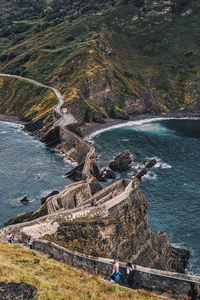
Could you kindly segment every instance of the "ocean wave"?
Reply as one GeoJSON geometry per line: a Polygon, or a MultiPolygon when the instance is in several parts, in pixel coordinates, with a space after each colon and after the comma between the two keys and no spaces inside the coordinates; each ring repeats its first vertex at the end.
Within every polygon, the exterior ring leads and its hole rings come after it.
{"type": "Polygon", "coordinates": [[[0,122],[0,123],[16,128],[24,128],[24,125],[16,123],[9,122],[5,121],[7,122],[1,121],[0,122]]]}
{"type": "Polygon", "coordinates": [[[143,176],[143,179],[148,180],[156,180],[157,179],[157,175],[153,172],[148,172],[147,174],[143,176]]]}
{"type": "MultiPolygon", "coordinates": [[[[19,197],[11,200],[10,198],[8,201],[9,204],[14,207],[20,206],[24,205],[22,201],[21,203],[21,199],[24,197],[19,197]]],[[[32,197],[27,197],[27,204],[32,202],[36,200],[32,197]]]]}
{"type": "Polygon", "coordinates": [[[38,174],[37,174],[33,180],[34,181],[39,181],[43,179],[45,175],[40,173],[38,174]]]}
{"type": "Polygon", "coordinates": [[[152,157],[150,158],[146,158],[146,162],[147,162],[153,159],[156,159],[157,163],[151,168],[153,169],[155,168],[168,169],[172,167],[171,165],[167,163],[162,161],[160,158],[156,157],[152,157]]]}
{"type": "MultiPolygon", "coordinates": [[[[69,159],[68,159],[65,157],[63,159],[65,163],[67,163],[73,166],[74,167],[78,166],[78,163],[77,162],[73,162],[69,159]]],[[[65,154],[63,155],[65,156],[65,154]]]]}
{"type": "Polygon", "coordinates": [[[181,118],[171,117],[166,118],[164,117],[156,117],[154,118],[149,118],[145,119],[128,121],[123,123],[118,124],[110,126],[106,127],[108,128],[102,128],[104,129],[97,130],[86,137],[86,141],[87,140],[91,142],[92,142],[92,140],[95,136],[99,135],[104,132],[107,131],[114,129],[130,126],[138,125],[142,125],[146,123],[148,123],[165,120],[197,120],[200,118],[196,117],[185,117],[181,118]]]}

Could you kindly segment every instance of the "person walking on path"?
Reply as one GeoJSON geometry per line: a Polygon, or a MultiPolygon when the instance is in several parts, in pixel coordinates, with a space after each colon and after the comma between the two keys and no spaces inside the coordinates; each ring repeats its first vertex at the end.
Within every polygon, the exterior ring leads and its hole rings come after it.
{"type": "Polygon", "coordinates": [[[29,248],[32,249],[33,249],[33,244],[34,242],[32,238],[30,237],[29,236],[28,242],[29,248]]]}
{"type": "Polygon", "coordinates": [[[190,284],[190,289],[188,291],[188,300],[197,300],[199,298],[198,295],[198,289],[196,288],[194,283],[192,281],[190,284]]]}
{"type": "Polygon", "coordinates": [[[12,233],[8,233],[7,238],[8,243],[12,244],[11,243],[13,242],[14,238],[12,233]]]}
{"type": "Polygon", "coordinates": [[[129,262],[128,261],[127,266],[126,273],[128,286],[131,288],[133,287],[134,279],[134,273],[135,267],[129,262]]]}
{"type": "Polygon", "coordinates": [[[111,283],[118,283],[122,275],[119,270],[119,261],[114,261],[113,264],[113,269],[111,275],[111,283]]]}

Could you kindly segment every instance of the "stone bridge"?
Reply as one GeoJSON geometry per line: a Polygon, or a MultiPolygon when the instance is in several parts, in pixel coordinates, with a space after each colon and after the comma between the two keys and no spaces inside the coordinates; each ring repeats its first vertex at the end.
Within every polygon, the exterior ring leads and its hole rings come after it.
{"type": "Polygon", "coordinates": [[[131,192],[138,188],[132,180],[128,181],[122,179],[101,190],[93,196],[90,194],[86,194],[85,204],[79,206],[72,209],[67,209],[64,207],[60,208],[58,202],[59,197],[63,196],[63,193],[66,198],[66,202],[70,202],[69,199],[73,199],[72,194],[78,190],[82,189],[84,194],[86,193],[84,189],[88,184],[83,182],[79,182],[68,186],[60,193],[54,196],[50,197],[47,201],[47,205],[49,214],[31,221],[8,226],[0,229],[0,239],[5,241],[7,233],[11,232],[15,234],[16,239],[20,239],[21,234],[27,235],[37,239],[47,234],[52,234],[57,231],[58,227],[61,223],[73,221],[73,220],[89,216],[95,216],[104,217],[109,214],[109,210],[123,201],[128,197],[131,192]],[[91,201],[95,199],[97,201],[98,205],[94,207],[91,206],[91,201]],[[52,211],[55,213],[50,213],[52,211]]]}

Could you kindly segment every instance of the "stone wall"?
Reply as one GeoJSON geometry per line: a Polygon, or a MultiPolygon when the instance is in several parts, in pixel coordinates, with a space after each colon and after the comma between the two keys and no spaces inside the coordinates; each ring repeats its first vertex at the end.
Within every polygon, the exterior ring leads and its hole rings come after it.
{"type": "MultiPolygon", "coordinates": [[[[171,294],[175,299],[187,299],[187,292],[189,288],[189,282],[195,282],[200,286],[200,276],[193,276],[185,275],[173,272],[162,271],[154,269],[146,268],[140,266],[136,266],[134,284],[133,288],[144,288],[149,290],[153,290],[163,292],[167,292],[171,294]]],[[[103,275],[106,279],[110,279],[110,275],[112,271],[112,264],[110,259],[99,258],[95,258],[91,256],[87,256],[67,249],[55,244],[55,243],[43,240],[35,240],[34,244],[34,248],[37,250],[48,253],[51,257],[64,262],[85,270],[91,273],[97,273],[103,275]]],[[[126,269],[125,264],[120,262],[120,270],[123,275],[121,282],[122,285],[126,285],[125,276],[126,269]]],[[[21,240],[27,241],[27,236],[23,236],[21,240]]]]}
{"type": "Polygon", "coordinates": [[[89,199],[92,197],[91,190],[89,182],[85,182],[81,181],[74,184],[69,185],[62,191],[57,195],[52,196],[48,198],[46,203],[47,203],[48,214],[54,213],[55,212],[63,208],[65,210],[72,209],[83,204],[84,203],[89,199]]]}
{"type": "Polygon", "coordinates": [[[92,145],[82,139],[77,135],[71,131],[65,128],[61,127],[60,128],[60,141],[68,144],[71,145],[71,150],[72,148],[75,149],[77,152],[77,162],[80,163],[84,161],[88,153],[90,152],[92,145]]]}

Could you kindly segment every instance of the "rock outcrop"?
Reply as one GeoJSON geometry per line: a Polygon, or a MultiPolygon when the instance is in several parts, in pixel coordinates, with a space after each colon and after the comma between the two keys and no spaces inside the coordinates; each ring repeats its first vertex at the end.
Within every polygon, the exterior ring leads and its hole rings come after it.
{"type": "Polygon", "coordinates": [[[145,167],[140,171],[137,173],[136,172],[135,178],[140,181],[141,181],[142,177],[148,173],[148,169],[152,168],[153,167],[154,167],[157,162],[157,161],[156,159],[152,159],[147,163],[146,163],[145,167]]]}
{"type": "Polygon", "coordinates": [[[166,233],[158,234],[151,232],[148,223],[147,211],[148,205],[143,194],[138,189],[130,193],[128,198],[110,209],[107,217],[103,217],[99,218],[95,217],[74,220],[73,222],[67,222],[60,225],[56,233],[51,236],[51,240],[66,247],[88,255],[110,258],[119,258],[123,261],[131,261],[142,266],[155,268],[165,270],[175,271],[183,273],[185,269],[189,256],[189,251],[172,247],[168,241],[168,237],[166,233]]]}
{"type": "Polygon", "coordinates": [[[17,283],[11,282],[9,283],[0,283],[0,299],[3,300],[11,300],[15,299],[24,300],[33,300],[36,294],[37,290],[35,287],[26,283],[17,283]]]}
{"type": "Polygon", "coordinates": [[[109,168],[113,170],[114,171],[123,171],[127,169],[132,161],[132,159],[131,159],[129,150],[126,150],[124,151],[116,157],[115,158],[112,162],[109,163],[109,168]]]}
{"type": "Polygon", "coordinates": [[[48,198],[54,195],[59,194],[59,191],[53,190],[51,191],[47,191],[43,192],[40,198],[40,201],[42,205],[45,203],[48,198]]]}
{"type": "Polygon", "coordinates": [[[5,223],[4,222],[4,226],[6,226],[20,223],[29,221],[34,220],[43,216],[47,215],[48,213],[47,206],[45,202],[37,211],[33,212],[25,212],[13,217],[5,223]]]}

